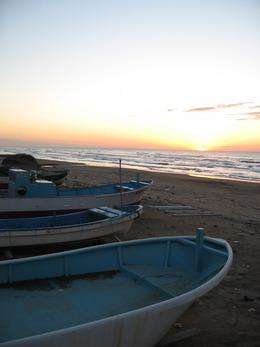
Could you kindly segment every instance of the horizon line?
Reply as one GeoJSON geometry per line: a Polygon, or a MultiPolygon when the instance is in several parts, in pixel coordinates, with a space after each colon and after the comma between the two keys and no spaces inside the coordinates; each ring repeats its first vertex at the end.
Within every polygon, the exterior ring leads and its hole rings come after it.
{"type": "Polygon", "coordinates": [[[105,146],[85,145],[76,145],[70,144],[72,145],[58,144],[43,144],[27,143],[23,144],[21,143],[14,145],[2,145],[0,141],[0,155],[2,155],[1,150],[5,148],[17,148],[17,149],[26,147],[41,148],[61,148],[80,149],[113,150],[123,150],[132,151],[136,150],[149,151],[163,151],[167,152],[172,151],[177,151],[184,152],[186,151],[197,152],[250,152],[255,153],[260,152],[260,148],[255,150],[249,149],[230,149],[226,148],[220,149],[204,149],[204,150],[184,148],[173,148],[143,147],[117,147],[111,146],[103,147],[105,146]]]}

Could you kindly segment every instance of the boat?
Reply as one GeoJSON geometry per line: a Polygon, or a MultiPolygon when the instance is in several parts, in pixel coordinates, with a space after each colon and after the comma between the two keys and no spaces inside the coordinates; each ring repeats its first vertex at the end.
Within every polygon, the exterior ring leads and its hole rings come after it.
{"type": "Polygon", "coordinates": [[[0,196],[0,218],[11,218],[28,217],[50,215],[54,213],[61,214],[73,212],[77,212],[91,208],[103,206],[112,207],[116,207],[133,204],[139,204],[144,190],[152,185],[152,180],[145,181],[133,180],[119,184],[102,185],[94,187],[89,187],[66,189],[59,188],[52,182],[45,180],[37,180],[29,171],[20,169],[9,169],[9,179],[8,194],[0,196]]]}
{"type": "Polygon", "coordinates": [[[69,172],[67,169],[62,168],[58,168],[51,165],[40,165],[36,159],[31,155],[20,153],[19,154],[7,155],[4,158],[0,159],[0,189],[8,189],[9,177],[9,169],[16,168],[28,170],[33,170],[36,174],[39,179],[49,180],[57,184],[61,184],[69,172]]]}
{"type": "MultiPolygon", "coordinates": [[[[58,185],[62,183],[67,175],[69,171],[63,168],[41,168],[43,169],[35,170],[35,173],[38,179],[41,179],[51,181],[58,185]]],[[[9,178],[8,174],[10,169],[8,169],[0,167],[0,189],[8,189],[9,178]]]]}
{"type": "Polygon", "coordinates": [[[4,219],[0,219],[0,247],[12,247],[25,246],[46,245],[82,241],[119,233],[124,233],[128,232],[134,220],[142,213],[143,207],[139,205],[132,205],[116,209],[105,207],[95,208],[78,212],[60,215],[55,215],[43,217],[4,219]]]}
{"type": "Polygon", "coordinates": [[[8,347],[54,347],[58,346],[75,347],[87,346],[92,347],[150,347],[156,345],[185,310],[197,299],[217,285],[227,273],[232,263],[232,249],[225,240],[205,237],[202,229],[198,229],[196,236],[164,237],[113,243],[46,255],[0,262],[0,347],[8,347]]]}

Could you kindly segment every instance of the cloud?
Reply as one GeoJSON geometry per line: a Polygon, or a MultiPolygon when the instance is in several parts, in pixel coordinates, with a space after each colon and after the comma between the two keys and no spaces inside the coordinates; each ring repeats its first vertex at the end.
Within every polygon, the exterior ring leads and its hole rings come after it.
{"type": "Polygon", "coordinates": [[[251,102],[241,102],[239,103],[223,104],[217,105],[217,109],[222,109],[235,108],[244,106],[253,103],[251,102]]]}
{"type": "Polygon", "coordinates": [[[222,104],[211,106],[205,107],[201,107],[189,109],[184,112],[205,112],[221,110],[225,109],[234,108],[239,108],[245,105],[251,104],[253,102],[240,102],[238,103],[222,104]]]}
{"type": "Polygon", "coordinates": [[[242,120],[240,121],[247,120],[260,120],[260,111],[256,111],[258,112],[253,112],[241,113],[237,115],[245,116],[247,117],[237,118],[237,120],[242,120]]]}
{"type": "Polygon", "coordinates": [[[193,108],[187,110],[184,112],[206,112],[204,113],[217,111],[221,110],[232,109],[234,110],[230,110],[234,113],[226,114],[226,116],[234,117],[235,120],[241,121],[245,121],[260,120],[260,105],[256,105],[250,106],[248,105],[254,103],[252,102],[237,102],[239,103],[221,104],[210,106],[201,107],[193,108]],[[243,109],[241,111],[241,107],[243,107],[245,112],[241,112],[243,109]],[[245,108],[244,108],[245,105],[247,107],[245,108]]]}
{"type": "Polygon", "coordinates": [[[195,108],[184,111],[186,112],[204,112],[213,111],[217,108],[213,107],[198,107],[200,108],[195,108]]]}
{"type": "Polygon", "coordinates": [[[260,118],[260,111],[256,111],[258,112],[252,112],[246,113],[249,115],[251,115],[258,119],[260,118]]]}
{"type": "Polygon", "coordinates": [[[254,105],[256,106],[251,106],[250,109],[260,109],[260,105],[254,105]]]}

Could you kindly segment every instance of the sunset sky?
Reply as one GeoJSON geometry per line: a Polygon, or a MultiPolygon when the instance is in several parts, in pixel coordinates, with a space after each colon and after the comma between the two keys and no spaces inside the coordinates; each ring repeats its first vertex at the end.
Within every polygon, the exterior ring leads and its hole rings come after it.
{"type": "Polygon", "coordinates": [[[0,145],[54,145],[102,147],[215,150],[231,150],[260,151],[260,0],[182,0],[130,0],[0,0],[0,145]]]}

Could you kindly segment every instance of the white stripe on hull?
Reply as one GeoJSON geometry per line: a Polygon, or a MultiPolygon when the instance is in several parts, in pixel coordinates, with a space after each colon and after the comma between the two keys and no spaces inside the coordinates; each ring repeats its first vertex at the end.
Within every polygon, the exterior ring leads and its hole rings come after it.
{"type": "MultiPolygon", "coordinates": [[[[15,212],[34,211],[38,212],[43,211],[76,210],[80,210],[103,206],[121,206],[121,201],[120,194],[116,193],[112,194],[77,196],[61,196],[49,198],[4,198],[0,199],[0,213],[7,212],[15,212]]],[[[138,203],[141,199],[144,188],[137,191],[129,192],[124,192],[122,195],[122,204],[126,205],[138,203]]]]}
{"type": "Polygon", "coordinates": [[[1,247],[31,246],[34,245],[43,245],[60,243],[80,241],[96,238],[117,233],[126,233],[130,228],[136,215],[135,213],[133,216],[121,217],[96,223],[75,226],[71,226],[60,228],[51,228],[22,231],[0,231],[0,243],[1,247]]]}

